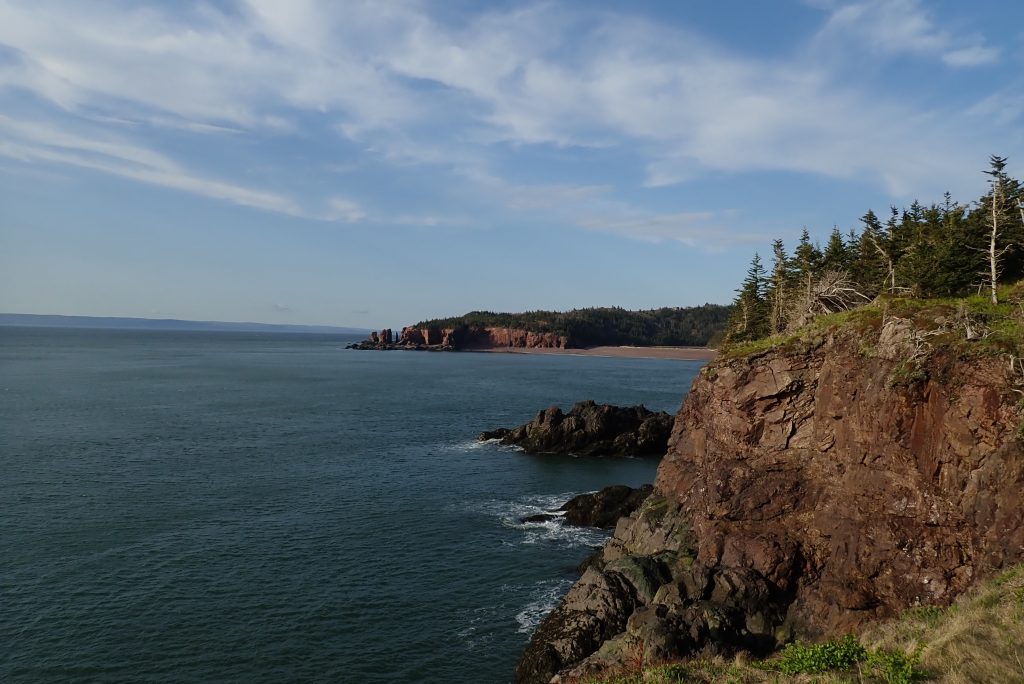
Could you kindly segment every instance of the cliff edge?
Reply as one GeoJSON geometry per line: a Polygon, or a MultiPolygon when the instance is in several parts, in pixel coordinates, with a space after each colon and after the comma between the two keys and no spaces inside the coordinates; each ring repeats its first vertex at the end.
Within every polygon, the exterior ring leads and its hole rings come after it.
{"type": "Polygon", "coordinates": [[[668,453],[659,468],[654,493],[632,516],[619,520],[615,534],[558,607],[539,627],[516,670],[518,682],[572,681],[640,660],[649,662],[743,651],[763,656],[789,640],[839,635],[917,605],[946,605],[975,583],[1024,558],[1024,453],[1020,425],[1024,379],[1012,355],[966,340],[949,310],[894,312],[871,307],[820,321],[798,335],[716,361],[701,371],[675,420],[668,453]]]}

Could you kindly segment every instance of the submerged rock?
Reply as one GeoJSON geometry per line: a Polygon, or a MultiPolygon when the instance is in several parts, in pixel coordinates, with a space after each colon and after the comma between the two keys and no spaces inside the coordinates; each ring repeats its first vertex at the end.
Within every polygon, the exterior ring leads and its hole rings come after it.
{"type": "Polygon", "coordinates": [[[576,404],[567,415],[555,406],[539,412],[533,421],[514,429],[502,428],[482,433],[478,438],[482,441],[498,439],[504,444],[519,446],[529,453],[559,453],[583,456],[664,456],[674,418],[665,412],[652,412],[643,406],[621,407],[585,401],[576,404]]]}

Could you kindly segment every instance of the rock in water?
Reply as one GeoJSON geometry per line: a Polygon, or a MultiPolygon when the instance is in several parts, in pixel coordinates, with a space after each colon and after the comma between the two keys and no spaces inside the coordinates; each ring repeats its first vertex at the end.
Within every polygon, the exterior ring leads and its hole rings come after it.
{"type": "Polygon", "coordinates": [[[633,513],[650,494],[653,490],[653,485],[646,484],[636,489],[623,485],[613,485],[599,491],[575,496],[558,509],[564,516],[554,512],[534,514],[520,519],[524,523],[540,523],[561,520],[563,524],[578,527],[590,527],[609,528],[614,527],[618,520],[633,513]]]}
{"type": "Polygon", "coordinates": [[[653,490],[653,485],[644,485],[637,489],[622,485],[613,485],[594,493],[578,495],[559,508],[565,512],[564,520],[568,525],[607,528],[614,527],[618,520],[633,513],[653,490]]]}
{"type": "Polygon", "coordinates": [[[513,429],[502,428],[480,434],[479,440],[500,439],[503,444],[517,445],[529,453],[559,453],[585,456],[663,456],[666,452],[674,418],[667,413],[650,411],[643,406],[621,407],[585,401],[576,404],[567,415],[554,406],[539,412],[532,422],[513,429]]]}

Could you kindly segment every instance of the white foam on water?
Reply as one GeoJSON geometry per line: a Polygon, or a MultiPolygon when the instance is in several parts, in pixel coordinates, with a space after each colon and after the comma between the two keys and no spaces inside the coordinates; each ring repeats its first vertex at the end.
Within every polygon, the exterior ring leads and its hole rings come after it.
{"type": "Polygon", "coordinates": [[[530,593],[531,600],[516,614],[515,619],[519,626],[517,632],[523,634],[531,634],[541,622],[558,604],[573,584],[573,580],[563,579],[545,580],[537,582],[530,593]]]}
{"type": "Polygon", "coordinates": [[[475,439],[460,442],[439,444],[439,451],[469,452],[476,451],[489,446],[493,446],[494,440],[481,441],[475,439]]]}
{"type": "Polygon", "coordinates": [[[563,520],[565,513],[558,508],[575,495],[575,491],[566,493],[529,495],[512,500],[492,500],[484,502],[481,507],[483,513],[498,518],[502,527],[519,533],[512,543],[531,545],[549,543],[571,548],[587,548],[602,545],[608,538],[610,532],[594,528],[576,527],[565,524],[563,520]],[[551,516],[547,520],[527,522],[523,519],[538,515],[551,516]]]}
{"type": "Polygon", "coordinates": [[[486,611],[487,615],[478,615],[472,618],[467,626],[456,632],[457,637],[464,643],[467,650],[473,650],[486,645],[494,639],[494,634],[487,631],[485,623],[492,618],[492,614],[497,610],[494,608],[485,608],[483,609],[477,609],[473,612],[478,614],[486,611]]]}
{"type": "Polygon", "coordinates": [[[465,453],[475,452],[484,449],[515,453],[523,451],[523,448],[517,445],[510,445],[502,444],[499,439],[480,440],[474,439],[452,443],[444,443],[437,445],[438,451],[465,453]]]}

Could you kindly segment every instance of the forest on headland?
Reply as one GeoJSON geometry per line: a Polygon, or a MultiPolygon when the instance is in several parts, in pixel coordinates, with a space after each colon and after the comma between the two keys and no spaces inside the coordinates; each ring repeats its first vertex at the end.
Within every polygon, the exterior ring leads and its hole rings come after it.
{"type": "Polygon", "coordinates": [[[942,202],[925,206],[916,201],[906,208],[891,207],[884,221],[871,209],[860,218],[861,226],[844,234],[836,227],[824,248],[812,242],[806,228],[791,255],[780,238],[772,242],[771,264],[766,267],[759,254],[755,254],[735,300],[726,335],[727,344],[757,340],[800,328],[818,315],[852,309],[884,295],[925,299],[985,295],[996,305],[999,285],[1024,278],[1024,186],[1006,173],[1006,158],[992,155],[988,171],[989,192],[968,205],[958,203],[947,191],[942,202]]]}
{"type": "Polygon", "coordinates": [[[714,304],[705,304],[693,307],[670,307],[634,311],[616,307],[578,309],[566,312],[544,311],[533,311],[522,313],[498,313],[483,311],[473,311],[462,316],[422,321],[416,324],[416,328],[478,328],[493,327],[519,329],[540,333],[553,333],[568,337],[572,345],[578,347],[609,346],[714,346],[721,338],[732,307],[714,304]]]}

